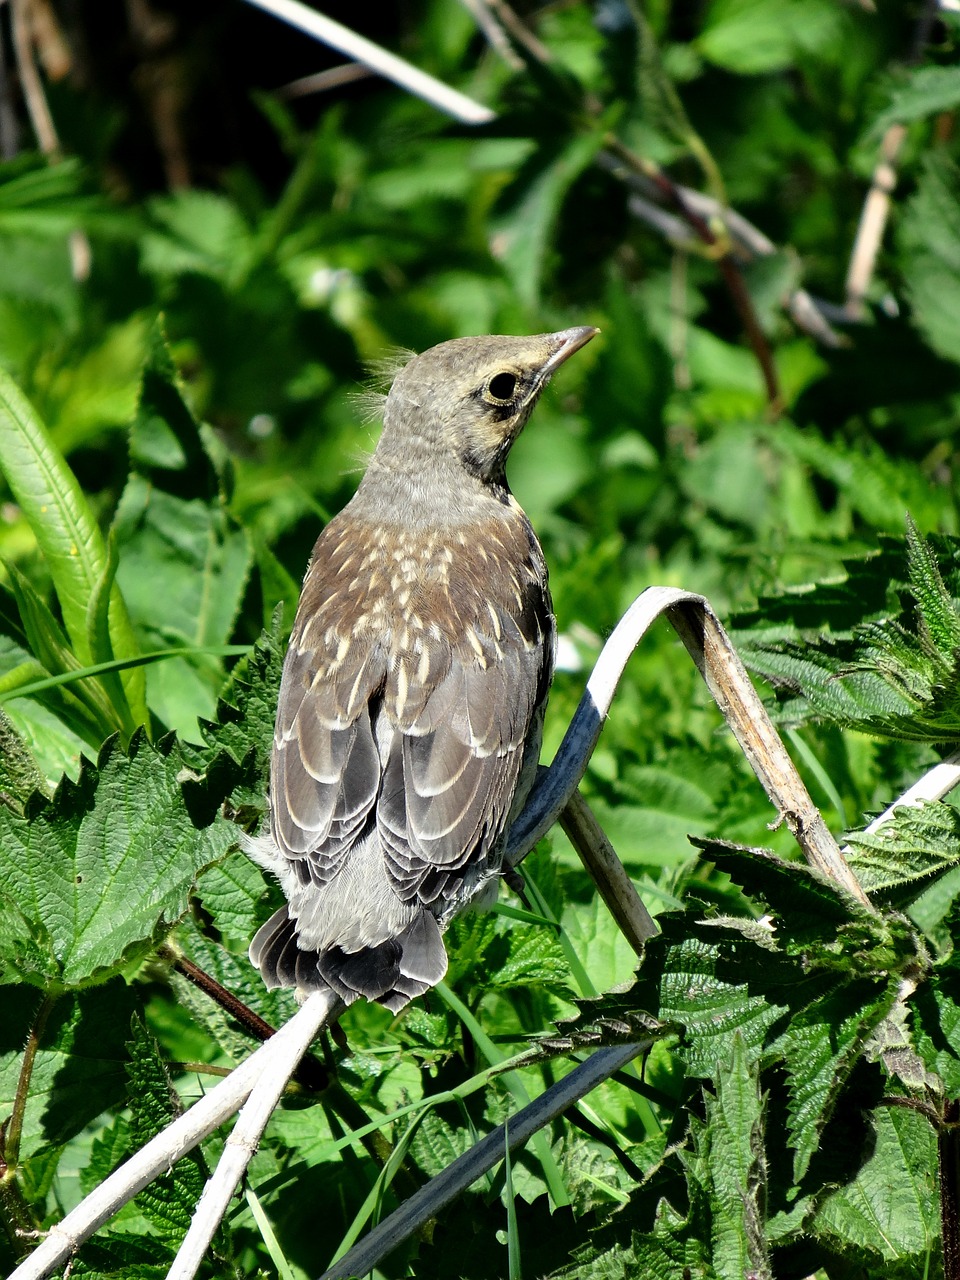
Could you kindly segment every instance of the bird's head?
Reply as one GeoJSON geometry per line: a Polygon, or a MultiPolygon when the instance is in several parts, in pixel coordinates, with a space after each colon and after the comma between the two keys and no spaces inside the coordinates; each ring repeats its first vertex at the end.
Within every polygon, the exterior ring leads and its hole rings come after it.
{"type": "Polygon", "coordinates": [[[396,374],[384,409],[384,429],[377,455],[406,450],[413,459],[420,455],[460,467],[484,482],[500,481],[508,452],[528,419],[543,388],[560,365],[595,336],[598,329],[582,325],[557,332],[524,337],[488,336],[457,339],[440,344],[413,358],[396,374]]]}

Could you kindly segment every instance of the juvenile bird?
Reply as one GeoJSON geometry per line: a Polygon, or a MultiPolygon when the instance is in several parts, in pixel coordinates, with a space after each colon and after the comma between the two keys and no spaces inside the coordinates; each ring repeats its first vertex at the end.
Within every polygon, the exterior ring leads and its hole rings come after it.
{"type": "Polygon", "coordinates": [[[249,955],[269,987],[328,988],[348,1005],[360,995],[397,1011],[442,979],[448,965],[440,931],[499,875],[507,829],[524,802],[537,766],[546,698],[553,673],[555,629],[543,555],[534,531],[506,484],[505,460],[545,385],[559,366],[598,332],[591,326],[528,337],[496,336],[451,340],[412,358],[396,377],[386,400],[382,436],[355,496],[321,533],[311,556],[283,669],[271,763],[269,830],[254,855],[278,876],[288,902],[254,936],[249,955]]]}

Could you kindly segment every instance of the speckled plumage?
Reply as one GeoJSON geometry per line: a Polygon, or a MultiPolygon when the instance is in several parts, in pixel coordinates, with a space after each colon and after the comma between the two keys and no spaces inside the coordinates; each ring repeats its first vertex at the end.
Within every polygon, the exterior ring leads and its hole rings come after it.
{"type": "Polygon", "coordinates": [[[529,790],[539,754],[543,712],[552,674],[555,633],[543,555],[530,523],[506,487],[505,458],[553,370],[597,332],[581,328],[527,338],[497,337],[454,340],[415,357],[398,373],[386,402],[382,437],[354,500],[324,528],[311,557],[284,667],[272,755],[269,835],[257,857],[278,875],[289,903],[258,931],[249,953],[269,986],[330,987],[348,1004],[360,994],[396,1010],[443,978],[447,964],[440,933],[447,922],[499,874],[505,833],[529,790]]]}

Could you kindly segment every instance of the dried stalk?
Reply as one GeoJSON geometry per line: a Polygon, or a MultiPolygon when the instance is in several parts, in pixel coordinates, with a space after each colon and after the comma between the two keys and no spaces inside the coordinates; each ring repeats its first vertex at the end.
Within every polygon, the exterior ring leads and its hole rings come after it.
{"type": "Polygon", "coordinates": [[[895,163],[907,132],[905,125],[895,123],[886,130],[881,143],[880,158],[874,170],[870,188],[865,199],[851,256],[845,287],[845,311],[851,320],[862,320],[866,313],[864,302],[869,289],[890,211],[891,197],[897,182],[895,163]]]}
{"type": "Polygon", "coordinates": [[[941,799],[960,784],[960,750],[949,755],[934,766],[877,817],[870,822],[865,829],[865,834],[872,834],[892,818],[896,809],[904,806],[915,807],[925,802],[935,802],[941,799]]]}
{"type": "Polygon", "coordinates": [[[324,993],[317,993],[268,1041],[243,1062],[222,1083],[201,1098],[189,1110],[127,1160],[48,1233],[36,1250],[11,1274],[8,1280],[42,1280],[67,1262],[83,1242],[155,1178],[167,1172],[174,1163],[233,1115],[249,1096],[260,1078],[278,1073],[288,1079],[287,1063],[303,1038],[314,1038],[329,1013],[324,993]]]}
{"type": "Polygon", "coordinates": [[[60,143],[44,90],[35,58],[32,25],[33,0],[12,0],[12,33],[19,77],[25,103],[41,151],[52,161],[60,160],[60,143]]]}
{"type": "MultiPolygon", "coordinates": [[[[201,1264],[207,1249],[256,1150],[263,1132],[301,1058],[319,1030],[343,1006],[333,992],[316,992],[307,1003],[314,1007],[312,1016],[303,1020],[297,1036],[289,1039],[282,1056],[265,1065],[240,1113],[233,1131],[227,1140],[220,1161],[205,1187],[184,1240],[168,1273],[167,1280],[192,1280],[201,1264]]],[[[286,1024],[288,1029],[297,1018],[286,1024]]]]}
{"type": "Polygon", "coordinates": [[[595,746],[627,660],[652,623],[664,613],[679,634],[777,812],[777,821],[786,821],[807,861],[864,905],[869,901],[847,864],[797,772],[721,623],[704,597],[675,588],[654,587],[642,592],[608,639],[551,768],[537,783],[525,810],[509,835],[507,858],[514,865],[547,832],[570,801],[595,746]]]}
{"type": "Polygon", "coordinates": [[[586,801],[577,789],[558,817],[560,824],[582,860],[587,871],[621,931],[638,955],[642,955],[644,943],[657,934],[658,929],[612,845],[586,801]]]}
{"type": "Polygon", "coordinates": [[[416,68],[411,64],[297,0],[247,0],[252,4],[370,68],[374,72],[393,82],[452,117],[466,124],[482,124],[494,119],[494,112],[416,68]]]}

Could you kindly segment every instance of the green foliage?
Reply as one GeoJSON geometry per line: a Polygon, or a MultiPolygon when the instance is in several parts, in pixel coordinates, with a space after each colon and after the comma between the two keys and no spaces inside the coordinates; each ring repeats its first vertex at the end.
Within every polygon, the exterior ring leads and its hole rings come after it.
{"type": "MultiPolygon", "coordinates": [[[[173,111],[181,158],[204,182],[158,189],[150,136],[125,132],[165,112],[130,104],[92,63],[95,87],[48,86],[69,160],[22,154],[0,163],[0,973],[0,1216],[19,1231],[43,1231],[194,1097],[200,1072],[232,1067],[252,1049],[248,1030],[183,976],[197,965],[274,1026],[292,1016],[294,993],[264,991],[245,950],[281,894],[234,846],[263,822],[277,688],[299,582],[319,527],[350,495],[377,430],[353,397],[370,360],[463,334],[599,325],[603,335],[563,371],[510,458],[511,483],[544,542],[564,648],[545,727],[545,759],[557,748],[603,639],[638,592],[654,581],[703,592],[726,618],[814,797],[872,902],[868,910],[807,868],[668,628],[655,629],[626,673],[583,787],[660,928],[639,963],[559,831],[526,862],[531,912],[466,916],[448,931],[449,985],[399,1016],[357,1004],[342,1019],[347,1039],[283,1098],[207,1264],[208,1275],[316,1275],[362,1231],[598,1046],[644,1040],[645,1064],[608,1081],[378,1266],[379,1275],[631,1277],[903,1280],[940,1274],[938,1159],[950,1149],[960,1088],[960,810],[945,801],[901,808],[877,831],[862,828],[960,740],[960,516],[957,442],[960,282],[957,20],[944,9],[919,44],[898,7],[839,6],[831,0],[733,0],[550,6],[529,16],[537,41],[506,31],[504,58],[485,47],[466,8],[422,0],[400,34],[375,14],[365,32],[496,110],[491,124],[466,130],[379,78],[308,101],[246,91],[233,64],[186,6],[168,67],[175,98],[215,84],[243,95],[244,118],[218,130],[206,96],[173,111]],[[826,305],[813,329],[794,323],[804,299],[840,301],[862,206],[882,150],[899,139],[889,229],[866,285],[863,322],[826,305]],[[703,234],[670,180],[711,195],[703,234]],[[752,255],[738,216],[768,235],[772,251],[752,255]],[[241,156],[222,152],[227,136],[255,139],[241,156]]],[[[72,1275],[163,1276],[223,1138],[215,1135],[102,1228],[72,1262],[72,1275]]],[[[29,1240],[0,1233],[5,1275],[29,1240]]],[[[279,31],[259,15],[265,67],[279,31]]]]}
{"type": "Polygon", "coordinates": [[[126,755],[114,738],[105,743],[96,768],[84,763],[77,784],[63,778],[51,800],[35,796],[22,815],[1,811],[0,982],[26,981],[44,989],[72,988],[106,980],[150,952],[168,928],[186,911],[189,893],[199,871],[221,857],[234,838],[231,825],[199,805],[190,806],[179,776],[183,762],[176,744],[168,739],[155,749],[139,734],[126,755]]]}

